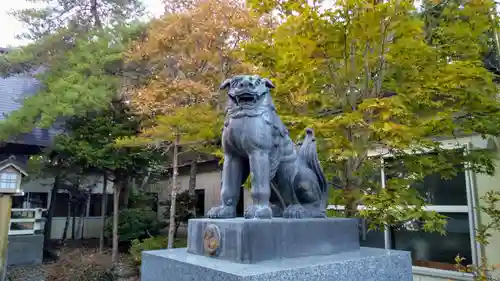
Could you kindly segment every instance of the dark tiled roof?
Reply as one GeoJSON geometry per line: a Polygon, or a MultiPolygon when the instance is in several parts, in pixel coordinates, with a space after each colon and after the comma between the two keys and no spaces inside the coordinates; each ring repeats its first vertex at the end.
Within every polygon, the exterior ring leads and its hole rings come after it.
{"type": "MultiPolygon", "coordinates": [[[[26,97],[28,97],[38,92],[42,86],[40,82],[29,74],[21,74],[0,78],[0,120],[4,120],[7,114],[20,108],[22,104],[22,100],[26,97]]],[[[30,133],[22,134],[8,141],[10,143],[14,143],[30,145],[44,146],[48,146],[56,133],[56,131],[52,129],[35,129],[30,133]]]]}

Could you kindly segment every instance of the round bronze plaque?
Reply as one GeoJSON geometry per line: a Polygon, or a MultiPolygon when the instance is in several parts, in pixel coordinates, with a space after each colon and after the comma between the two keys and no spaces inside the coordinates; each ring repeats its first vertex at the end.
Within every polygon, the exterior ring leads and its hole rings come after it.
{"type": "Polygon", "coordinates": [[[205,228],[204,235],[204,250],[205,254],[212,256],[216,255],[218,250],[220,246],[220,234],[219,229],[216,225],[212,224],[210,224],[205,228]]]}

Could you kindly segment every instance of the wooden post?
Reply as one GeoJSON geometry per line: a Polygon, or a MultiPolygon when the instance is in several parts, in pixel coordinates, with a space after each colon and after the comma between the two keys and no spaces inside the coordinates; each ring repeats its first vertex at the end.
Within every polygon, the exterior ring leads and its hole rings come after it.
{"type": "Polygon", "coordinates": [[[11,198],[10,194],[0,194],[0,281],[5,281],[6,279],[7,252],[8,242],[8,235],[10,227],[11,211],[11,198]]]}

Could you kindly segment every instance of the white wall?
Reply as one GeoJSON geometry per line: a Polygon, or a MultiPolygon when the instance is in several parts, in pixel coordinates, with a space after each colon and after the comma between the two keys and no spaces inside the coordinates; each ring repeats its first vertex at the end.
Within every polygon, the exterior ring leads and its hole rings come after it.
{"type": "MultiPolygon", "coordinates": [[[[76,232],[79,239],[81,232],[83,226],[84,231],[83,236],[85,238],[100,238],[101,221],[101,217],[87,217],[83,219],[84,225],[78,230],[78,228],[76,232]]],[[[63,235],[64,228],[66,220],[66,218],[60,217],[54,217],[52,221],[51,235],[51,239],[61,239],[63,235]]],[[[72,220],[70,217],[69,225],[67,233],[67,238],[71,239],[72,224],[72,220]]],[[[76,218],[76,226],[78,227],[79,222],[80,218],[76,218]]]]}
{"type": "MultiPolygon", "coordinates": [[[[205,213],[213,206],[220,204],[220,188],[221,174],[219,170],[215,171],[207,172],[197,174],[196,183],[196,190],[205,190],[205,200],[204,204],[205,208],[205,213]]],[[[165,180],[158,183],[154,184],[155,188],[159,193],[159,199],[160,201],[164,200],[170,196],[171,186],[171,180],[165,180]]],[[[178,178],[179,193],[186,191],[189,187],[189,175],[180,175],[178,178]]]]}
{"type": "MultiPolygon", "coordinates": [[[[22,183],[22,188],[24,192],[44,192],[48,193],[48,204],[50,204],[50,192],[53,186],[54,178],[47,178],[43,179],[38,179],[22,183]]],[[[100,217],[84,217],[84,238],[99,238],[100,234],[100,217]]],[[[64,228],[66,217],[54,217],[53,219],[51,233],[51,239],[61,239],[64,228]]],[[[103,185],[102,177],[98,176],[88,176],[82,184],[83,185],[87,185],[95,183],[97,185],[90,191],[94,194],[101,194],[103,185]]],[[[107,186],[107,193],[112,194],[113,192],[113,181],[108,181],[107,186]]],[[[71,238],[71,228],[72,220],[71,218],[68,230],[67,237],[71,238]]],[[[79,219],[77,218],[77,228],[79,219]]]]}

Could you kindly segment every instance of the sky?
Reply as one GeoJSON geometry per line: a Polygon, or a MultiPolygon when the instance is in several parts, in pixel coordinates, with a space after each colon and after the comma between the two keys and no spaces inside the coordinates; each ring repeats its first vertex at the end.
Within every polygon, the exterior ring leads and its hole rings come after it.
{"type": "MultiPolygon", "coordinates": [[[[14,10],[33,7],[37,7],[25,0],[2,0],[0,7],[0,26],[3,28],[0,28],[0,47],[15,46],[27,43],[27,42],[22,40],[18,40],[14,37],[18,34],[21,33],[23,29],[23,25],[17,21],[12,17],[8,15],[8,11],[14,10]]],[[[163,8],[161,0],[142,0],[143,4],[144,3],[149,14],[156,16],[163,14],[163,8]]]]}

